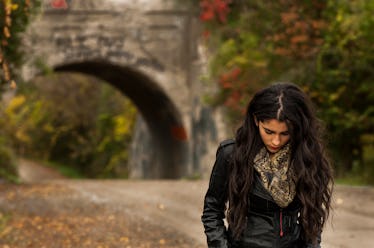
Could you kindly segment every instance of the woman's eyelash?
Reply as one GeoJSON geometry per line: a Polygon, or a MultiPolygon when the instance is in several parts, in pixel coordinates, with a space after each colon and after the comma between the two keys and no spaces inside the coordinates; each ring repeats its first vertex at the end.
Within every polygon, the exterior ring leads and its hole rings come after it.
{"type": "MultiPolygon", "coordinates": [[[[265,132],[265,133],[269,134],[273,134],[274,132],[270,130],[264,128],[265,132]]],[[[281,135],[285,135],[286,136],[290,134],[287,132],[283,132],[285,133],[281,133],[281,135]]]]}

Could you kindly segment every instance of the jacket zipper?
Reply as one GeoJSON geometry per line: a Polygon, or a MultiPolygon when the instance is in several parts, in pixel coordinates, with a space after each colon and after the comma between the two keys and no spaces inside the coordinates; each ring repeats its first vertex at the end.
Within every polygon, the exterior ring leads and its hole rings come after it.
{"type": "Polygon", "coordinates": [[[283,237],[283,226],[282,219],[283,219],[282,216],[283,218],[282,213],[282,208],[280,211],[280,237],[283,237]]]}

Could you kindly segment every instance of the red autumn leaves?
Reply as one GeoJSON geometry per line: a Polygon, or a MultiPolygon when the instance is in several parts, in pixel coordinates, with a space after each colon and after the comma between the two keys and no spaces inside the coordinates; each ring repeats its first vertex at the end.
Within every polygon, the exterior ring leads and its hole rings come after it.
{"type": "MultiPolygon", "coordinates": [[[[230,11],[229,5],[233,0],[200,0],[200,7],[201,11],[200,16],[200,20],[206,23],[210,22],[214,22],[224,24],[227,22],[227,17],[230,11]]],[[[219,83],[221,88],[230,91],[229,96],[226,98],[225,105],[230,108],[235,108],[235,109],[239,107],[238,102],[241,98],[241,93],[234,85],[237,81],[241,73],[241,69],[238,67],[236,67],[226,73],[221,74],[219,79],[219,83]]],[[[206,38],[209,36],[209,32],[207,29],[203,34],[206,38]]]]}
{"type": "Polygon", "coordinates": [[[52,8],[57,9],[67,9],[68,7],[68,2],[67,4],[66,0],[52,0],[51,5],[52,8]]]}
{"type": "Polygon", "coordinates": [[[212,21],[217,21],[221,23],[226,23],[228,13],[230,12],[229,3],[231,3],[231,0],[201,0],[200,2],[200,6],[201,10],[200,19],[205,22],[212,21]]]}
{"type": "MultiPolygon", "coordinates": [[[[300,11],[301,7],[296,5],[295,5],[280,14],[283,29],[269,37],[274,44],[275,48],[274,53],[281,56],[296,59],[307,59],[312,57],[317,53],[323,42],[322,35],[327,24],[319,15],[312,16],[313,11],[303,11],[307,13],[301,14],[300,11]]],[[[315,8],[315,12],[323,10],[315,8]]],[[[320,8],[324,8],[324,6],[320,6],[320,8]]]]}
{"type": "Polygon", "coordinates": [[[238,102],[241,100],[246,87],[247,87],[247,83],[239,80],[242,73],[242,69],[238,67],[236,67],[231,70],[227,72],[220,75],[219,82],[220,86],[223,90],[227,90],[229,93],[224,103],[228,108],[233,109],[236,111],[243,113],[245,110],[238,102]]]}
{"type": "Polygon", "coordinates": [[[278,1],[262,3],[260,0],[251,2],[238,2],[231,0],[200,0],[200,20],[208,25],[203,33],[204,38],[208,38],[213,34],[218,35],[218,39],[213,40],[217,49],[217,40],[222,40],[218,47],[229,39],[233,40],[235,48],[231,54],[227,54],[227,49],[225,55],[216,57],[222,61],[215,62],[220,68],[215,72],[218,79],[218,83],[222,93],[218,97],[220,102],[236,113],[242,113],[245,106],[245,100],[250,92],[261,86],[266,78],[275,70],[274,74],[284,69],[281,61],[289,61],[308,60],[315,57],[324,42],[323,37],[327,24],[322,14],[327,5],[321,0],[314,0],[309,3],[289,1],[278,1]],[[247,58],[250,63],[235,63],[233,58],[238,55],[247,58]],[[240,16],[249,20],[246,22],[240,22],[240,16]],[[251,11],[253,18],[245,12],[251,11]],[[271,65],[266,63],[270,61],[276,61],[271,65]],[[256,47],[256,39],[261,41],[256,47]],[[227,22],[230,14],[230,23],[227,22]],[[265,64],[258,67],[257,64],[265,64]]]}

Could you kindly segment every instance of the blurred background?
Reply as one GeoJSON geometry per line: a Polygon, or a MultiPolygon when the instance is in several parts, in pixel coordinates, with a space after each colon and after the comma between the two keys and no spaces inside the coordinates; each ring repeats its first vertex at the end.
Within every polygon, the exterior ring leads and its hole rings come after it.
{"type": "Polygon", "coordinates": [[[233,136],[243,117],[246,105],[255,91],[274,82],[295,82],[312,98],[326,131],[325,139],[334,169],[337,185],[334,197],[336,229],[329,228],[324,234],[325,247],[371,247],[374,222],[374,132],[374,0],[312,0],[308,1],[212,0],[0,0],[0,246],[5,247],[48,247],[52,244],[67,247],[204,247],[205,240],[199,218],[204,194],[219,142],[233,136]]]}
{"type": "Polygon", "coordinates": [[[268,84],[279,81],[291,81],[301,86],[312,97],[327,131],[326,138],[338,181],[357,184],[374,184],[373,115],[374,111],[373,70],[373,2],[365,0],[348,1],[232,1],[228,0],[154,1],[58,1],[46,0],[42,1],[2,1],[1,6],[1,48],[0,52],[2,96],[0,130],[1,178],[18,182],[17,167],[21,158],[32,160],[57,169],[67,177],[84,178],[203,178],[208,176],[217,143],[222,139],[231,137],[243,117],[244,109],[253,92],[268,84]]]}
{"type": "Polygon", "coordinates": [[[1,158],[1,178],[17,181],[17,158],[28,158],[56,168],[67,177],[94,178],[207,178],[218,140],[232,137],[252,93],[264,86],[277,81],[289,81],[297,83],[310,95],[327,130],[326,139],[338,181],[357,184],[374,184],[373,87],[373,2],[365,0],[345,1],[279,1],[275,2],[253,1],[206,0],[184,1],[56,1],[4,1],[1,5],[1,81],[2,89],[0,154],[1,158]]]}

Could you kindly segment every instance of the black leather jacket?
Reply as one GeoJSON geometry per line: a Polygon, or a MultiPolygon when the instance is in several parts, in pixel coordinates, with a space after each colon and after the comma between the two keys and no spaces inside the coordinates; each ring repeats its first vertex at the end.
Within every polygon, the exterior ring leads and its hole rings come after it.
{"type": "Polygon", "coordinates": [[[228,197],[228,179],[227,175],[228,161],[233,150],[234,144],[234,140],[228,140],[221,143],[217,151],[215,162],[210,179],[208,191],[205,196],[203,214],[201,218],[206,232],[208,247],[223,248],[229,247],[232,248],[246,247],[255,248],[274,248],[278,247],[297,248],[320,248],[320,236],[318,241],[318,245],[309,244],[303,240],[302,227],[299,223],[299,211],[301,207],[300,203],[297,198],[286,208],[280,208],[273,200],[271,196],[262,185],[257,174],[255,178],[250,194],[250,206],[248,210],[247,221],[247,227],[244,231],[239,240],[233,240],[230,230],[230,227],[226,228],[224,224],[225,212],[225,207],[228,197]]]}

